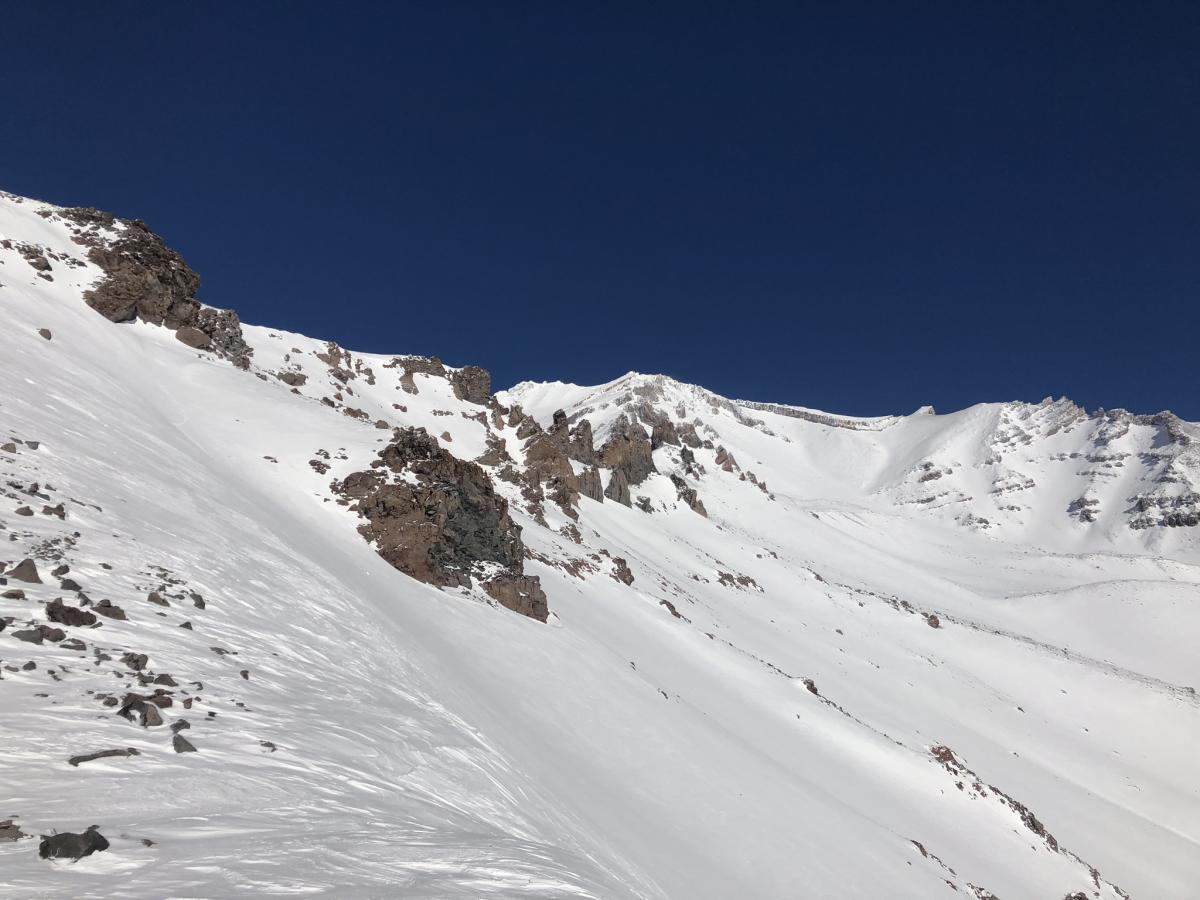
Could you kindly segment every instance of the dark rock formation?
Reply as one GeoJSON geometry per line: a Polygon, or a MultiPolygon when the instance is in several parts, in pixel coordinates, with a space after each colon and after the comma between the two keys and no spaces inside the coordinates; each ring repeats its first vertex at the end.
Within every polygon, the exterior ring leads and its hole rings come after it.
{"type": "Polygon", "coordinates": [[[596,454],[593,444],[593,432],[590,422],[586,419],[582,419],[571,429],[568,447],[568,454],[571,458],[588,465],[594,465],[596,461],[596,454]]]}
{"type": "Polygon", "coordinates": [[[149,698],[132,693],[126,696],[117,714],[144,727],[153,727],[163,725],[163,720],[158,705],[149,698]]]}
{"type": "Polygon", "coordinates": [[[45,607],[46,616],[52,622],[69,626],[84,627],[94,625],[97,620],[94,614],[81,608],[66,606],[61,598],[57,598],[47,603],[45,607]]]}
{"type": "Polygon", "coordinates": [[[96,604],[93,608],[96,614],[109,618],[117,620],[126,620],[127,616],[122,608],[113,604],[109,599],[103,599],[96,604]]]}
{"type": "Polygon", "coordinates": [[[595,466],[591,466],[578,476],[578,490],[580,495],[587,497],[598,502],[604,502],[604,490],[600,472],[595,466]]]}
{"type": "Polygon", "coordinates": [[[707,512],[695,489],[690,486],[684,478],[676,474],[672,473],[670,477],[677,490],[678,499],[686,504],[695,512],[707,518],[707,512]]]}
{"type": "Polygon", "coordinates": [[[176,753],[197,752],[197,748],[190,742],[180,734],[175,734],[173,738],[173,748],[176,753]]]}
{"type": "Polygon", "coordinates": [[[282,382],[293,387],[303,386],[307,381],[307,377],[304,373],[287,371],[280,371],[275,373],[275,377],[282,382]]]}
{"type": "Polygon", "coordinates": [[[603,493],[605,497],[623,505],[632,506],[632,499],[629,484],[623,470],[617,469],[612,472],[608,486],[603,493]]]}
{"type": "Polygon", "coordinates": [[[174,330],[181,341],[199,349],[210,349],[242,368],[247,368],[252,350],[245,342],[237,315],[231,311],[202,307],[196,296],[201,279],[186,263],[140,220],[120,220],[94,209],[68,209],[60,215],[77,226],[75,241],[89,246],[88,259],[104,271],[105,279],[84,294],[86,304],[113,322],[126,322],[136,318],[174,330]],[[114,238],[103,237],[95,228],[111,229],[116,222],[124,226],[114,238]]]}
{"type": "Polygon", "coordinates": [[[536,577],[517,575],[503,575],[494,578],[483,585],[485,591],[503,606],[513,611],[542,622],[547,620],[549,613],[547,598],[540,585],[540,579],[536,577]]]}
{"type": "MultiPolygon", "coordinates": [[[[524,578],[521,530],[510,518],[506,499],[498,495],[488,475],[479,465],[461,460],[440,447],[437,440],[421,429],[396,429],[395,440],[378,455],[381,466],[351,474],[339,484],[339,492],[355,503],[354,509],[367,521],[358,530],[391,565],[414,578],[439,587],[472,585],[472,577],[488,573],[488,581],[524,578]],[[415,477],[416,485],[394,476],[415,477]],[[497,565],[504,573],[491,575],[497,565]]],[[[538,579],[530,578],[511,589],[502,585],[493,589],[523,608],[538,609],[532,586],[538,579]]],[[[545,615],[533,614],[544,621],[545,615]]]]}
{"type": "Polygon", "coordinates": [[[657,471],[653,459],[651,441],[643,426],[623,414],[614,422],[611,434],[599,453],[599,459],[602,465],[623,472],[628,485],[637,485],[650,474],[657,471]]]}
{"type": "Polygon", "coordinates": [[[42,581],[38,572],[36,564],[32,559],[26,558],[11,569],[5,572],[5,577],[15,580],[33,584],[41,584],[42,581]]]}
{"type": "Polygon", "coordinates": [[[61,858],[76,860],[107,849],[110,843],[98,832],[98,826],[92,825],[85,832],[77,834],[65,832],[43,837],[39,846],[39,855],[42,859],[61,858]]]}
{"type": "Polygon", "coordinates": [[[675,424],[668,419],[654,425],[651,434],[651,442],[653,450],[667,444],[679,447],[680,441],[675,424]]]}
{"type": "Polygon", "coordinates": [[[486,406],[491,399],[491,377],[489,371],[477,366],[467,366],[450,374],[450,379],[456,398],[469,402],[486,406]]]}
{"type": "Polygon", "coordinates": [[[620,557],[615,557],[612,559],[613,567],[612,577],[616,580],[626,585],[632,585],[634,581],[634,576],[625,559],[620,557]]]}
{"type": "Polygon", "coordinates": [[[211,337],[203,331],[190,325],[180,327],[177,331],[175,335],[178,340],[186,345],[196,349],[207,349],[211,343],[211,337]]]}
{"type": "Polygon", "coordinates": [[[24,833],[9,819],[0,821],[0,843],[9,842],[14,842],[28,836],[24,833]]]}
{"type": "Polygon", "coordinates": [[[71,757],[68,762],[72,767],[77,767],[82,763],[104,758],[136,756],[141,754],[136,748],[124,748],[122,749],[113,749],[95,752],[83,755],[71,757]]]}
{"type": "Polygon", "coordinates": [[[506,448],[506,440],[493,433],[489,433],[486,440],[486,449],[476,460],[480,465],[489,466],[498,466],[513,460],[506,448]]]}

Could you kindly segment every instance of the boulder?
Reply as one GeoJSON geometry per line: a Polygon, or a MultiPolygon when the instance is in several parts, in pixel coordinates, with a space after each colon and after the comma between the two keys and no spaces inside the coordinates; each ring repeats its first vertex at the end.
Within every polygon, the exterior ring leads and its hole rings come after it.
{"type": "Polygon", "coordinates": [[[51,622],[76,627],[86,627],[95,624],[97,620],[93,613],[83,609],[65,605],[61,597],[46,603],[45,610],[46,616],[51,622]]]}
{"type": "Polygon", "coordinates": [[[180,734],[174,734],[172,742],[175,753],[197,752],[197,748],[180,734]]]}
{"type": "Polygon", "coordinates": [[[186,345],[195,349],[206,349],[211,345],[211,340],[210,336],[196,327],[188,325],[181,327],[175,332],[175,338],[186,345]]]}
{"type": "Polygon", "coordinates": [[[64,832],[42,837],[39,847],[39,855],[42,859],[61,858],[76,860],[107,849],[110,843],[98,832],[98,826],[92,825],[84,832],[79,834],[64,832]]]}
{"type": "Polygon", "coordinates": [[[42,582],[35,563],[32,559],[26,558],[19,563],[13,568],[5,572],[6,577],[19,581],[35,584],[41,584],[42,582]]]}
{"type": "Polygon", "coordinates": [[[71,757],[67,762],[73,767],[78,767],[81,763],[88,762],[103,758],[137,756],[141,753],[135,748],[125,748],[121,749],[113,749],[95,752],[88,754],[71,757]]]}
{"type": "Polygon", "coordinates": [[[546,622],[549,614],[547,598],[540,585],[540,578],[527,576],[502,575],[483,583],[484,590],[504,607],[541,622],[546,622]]]}

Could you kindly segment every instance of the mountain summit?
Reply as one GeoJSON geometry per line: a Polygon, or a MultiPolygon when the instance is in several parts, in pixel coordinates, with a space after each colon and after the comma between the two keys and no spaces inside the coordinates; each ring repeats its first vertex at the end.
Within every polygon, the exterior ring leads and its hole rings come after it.
{"type": "Polygon", "coordinates": [[[854,418],[788,405],[733,400],[661,375],[627,374],[603,386],[526,382],[496,393],[486,370],[417,354],[369,354],[255,324],[201,301],[200,278],[142,222],[0,194],[0,629],[1,892],[13,896],[210,896],[722,898],[865,897],[1081,898],[1188,897],[1200,881],[1200,810],[1193,750],[1199,743],[1200,427],[1165,412],[1087,411],[1066,400],[981,404],[955,413],[854,418]]]}

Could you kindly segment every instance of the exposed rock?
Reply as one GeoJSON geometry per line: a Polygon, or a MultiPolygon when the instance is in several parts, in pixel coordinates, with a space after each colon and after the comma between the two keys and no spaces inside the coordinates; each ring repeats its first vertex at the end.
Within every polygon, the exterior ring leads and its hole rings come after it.
{"type": "Polygon", "coordinates": [[[599,471],[595,466],[591,466],[578,476],[578,490],[580,495],[587,497],[598,502],[604,502],[604,490],[601,476],[599,471]]]}
{"type": "Polygon", "coordinates": [[[632,585],[634,582],[634,576],[625,559],[620,557],[612,557],[613,568],[612,577],[616,580],[626,585],[632,585]]]}
{"type": "Polygon", "coordinates": [[[536,577],[517,575],[501,575],[483,584],[484,590],[502,605],[509,609],[542,622],[547,621],[549,613],[547,599],[540,585],[540,579],[536,577]]]}
{"type": "Polygon", "coordinates": [[[40,328],[37,333],[46,340],[48,341],[52,340],[52,333],[49,329],[45,328],[40,328]]]}
{"type": "Polygon", "coordinates": [[[668,419],[666,419],[654,425],[651,434],[651,442],[653,450],[667,444],[679,446],[680,440],[674,423],[668,419]]]}
{"type": "Polygon", "coordinates": [[[174,734],[172,742],[175,753],[197,752],[197,748],[180,734],[174,734]]]}
{"type": "Polygon", "coordinates": [[[135,671],[140,671],[145,668],[148,662],[148,656],[144,654],[128,652],[122,656],[122,662],[131,669],[135,671]]]}
{"type": "Polygon", "coordinates": [[[596,461],[596,454],[593,444],[593,432],[590,422],[586,419],[581,419],[570,431],[568,450],[568,454],[571,458],[588,465],[594,465],[596,461]]]}
{"type": "Polygon", "coordinates": [[[57,598],[45,605],[46,616],[50,621],[69,626],[84,627],[94,625],[97,620],[94,614],[86,610],[75,607],[66,606],[61,598],[57,598]]]}
{"type": "Polygon", "coordinates": [[[39,846],[39,855],[42,859],[63,858],[75,860],[109,849],[109,842],[98,832],[98,826],[92,825],[85,832],[77,834],[65,832],[43,837],[39,846]]]}
{"type": "MultiPolygon", "coordinates": [[[[354,508],[367,522],[358,529],[390,564],[411,577],[439,587],[456,586],[471,587],[473,575],[508,581],[525,577],[523,571],[524,548],[519,527],[510,519],[507,501],[496,493],[490,478],[480,466],[457,458],[440,447],[437,440],[421,429],[408,428],[395,431],[395,441],[378,454],[383,466],[351,474],[339,484],[340,493],[356,502],[354,508]],[[496,565],[505,571],[493,576],[496,565]],[[416,484],[394,477],[403,475],[416,484]]],[[[539,595],[532,590],[536,577],[495,588],[517,607],[536,611],[539,595]]]]}
{"type": "Polygon", "coordinates": [[[546,482],[556,478],[567,480],[573,483],[575,479],[574,471],[567,456],[565,442],[556,439],[552,432],[535,435],[524,449],[527,469],[541,482],[546,482]]]}
{"type": "Polygon", "coordinates": [[[121,749],[113,749],[72,757],[67,761],[72,767],[77,767],[82,763],[104,758],[115,757],[124,757],[141,755],[137,748],[125,748],[121,749]]]}
{"type": "Polygon", "coordinates": [[[207,349],[211,343],[211,339],[209,335],[194,326],[181,326],[175,333],[177,340],[194,349],[207,349]]]}
{"type": "Polygon", "coordinates": [[[715,462],[723,471],[730,472],[740,468],[735,458],[722,446],[718,446],[716,453],[715,462]]]}
{"type": "Polygon", "coordinates": [[[467,366],[450,374],[450,379],[455,395],[459,399],[472,403],[486,406],[491,398],[491,377],[489,371],[477,366],[467,366]]]}
{"type": "Polygon", "coordinates": [[[103,599],[96,604],[93,609],[96,614],[112,619],[119,620],[126,620],[127,616],[122,608],[113,604],[107,599],[103,599]]]}
{"type": "Polygon", "coordinates": [[[295,387],[303,386],[307,381],[307,377],[304,373],[287,371],[275,372],[275,377],[282,382],[290,386],[295,387]]]}
{"type": "Polygon", "coordinates": [[[632,506],[632,501],[629,483],[622,469],[615,469],[612,473],[607,487],[604,492],[604,497],[626,506],[632,506]]]}
{"type": "Polygon", "coordinates": [[[684,478],[676,474],[672,473],[670,477],[677,490],[677,496],[679,500],[685,503],[695,512],[707,518],[707,513],[703,503],[699,498],[698,492],[688,484],[684,478]]]}
{"type": "Polygon", "coordinates": [[[12,632],[12,636],[23,641],[40,645],[45,641],[56,643],[62,641],[66,638],[66,633],[61,629],[45,625],[39,625],[32,629],[12,632]]]}
{"type": "Polygon", "coordinates": [[[245,343],[238,318],[234,312],[203,307],[196,298],[201,279],[187,264],[141,221],[110,219],[108,225],[95,221],[93,210],[64,210],[63,217],[80,225],[111,228],[114,222],[124,226],[114,238],[103,238],[94,232],[84,236],[77,235],[76,240],[89,245],[88,259],[103,270],[106,278],[84,294],[87,304],[113,322],[124,322],[139,318],[144,321],[176,330],[177,338],[191,346],[212,350],[242,368],[247,368],[252,349],[245,343]]]}
{"type": "Polygon", "coordinates": [[[147,601],[153,604],[166,607],[170,605],[168,600],[161,595],[158,591],[151,591],[147,597],[147,601]]]}
{"type": "Polygon", "coordinates": [[[476,460],[478,464],[486,466],[499,466],[506,462],[511,462],[512,458],[506,448],[506,440],[490,432],[486,441],[486,450],[476,460]]]}
{"type": "Polygon", "coordinates": [[[525,440],[541,432],[542,429],[539,423],[531,416],[526,416],[517,427],[516,435],[518,439],[525,440]]]}
{"type": "Polygon", "coordinates": [[[598,454],[601,464],[624,473],[628,485],[637,485],[653,472],[657,471],[653,459],[651,442],[643,426],[622,414],[614,424],[611,434],[598,454]]]}
{"type": "Polygon", "coordinates": [[[15,580],[33,584],[39,584],[43,583],[38,572],[36,564],[32,559],[26,558],[11,569],[5,572],[6,577],[15,580]]]}
{"type": "Polygon", "coordinates": [[[10,820],[0,821],[0,843],[13,842],[29,836],[24,833],[10,820]]]}
{"type": "Polygon", "coordinates": [[[164,724],[158,705],[148,698],[132,693],[126,696],[117,714],[131,721],[135,721],[143,727],[155,727],[164,724]]]}

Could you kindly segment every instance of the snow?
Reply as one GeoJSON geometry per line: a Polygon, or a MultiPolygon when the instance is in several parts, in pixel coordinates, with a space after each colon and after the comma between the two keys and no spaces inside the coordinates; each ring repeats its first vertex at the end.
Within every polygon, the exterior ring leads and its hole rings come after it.
{"type": "MultiPolygon", "coordinates": [[[[351,354],[370,373],[337,383],[317,356],[327,342],[246,325],[255,352],[250,373],[184,346],[162,327],[109,324],[80,299],[99,270],[53,263],[53,282],[41,279],[16,250],[0,250],[0,437],[42,442],[0,455],[2,561],[14,564],[51,540],[88,596],[122,605],[130,619],[68,630],[89,645],[82,653],[11,637],[60,591],[46,561],[24,600],[0,599],[0,614],[17,620],[0,634],[0,814],[31,834],[99,827],[112,848],[76,863],[40,861],[34,840],[0,844],[0,893],[13,896],[664,897],[809,897],[1066,896],[1188,897],[1200,881],[1200,783],[1192,756],[1200,741],[1200,659],[1191,647],[1200,627],[1200,528],[1130,528],[1127,497],[1157,483],[1157,426],[1134,423],[1107,444],[1124,465],[1094,462],[1098,424],[1066,402],[980,405],[960,412],[860,419],[731,401],[661,376],[628,374],[604,386],[523,383],[500,395],[549,425],[555,410],[586,413],[600,445],[615,419],[644,398],[715,443],[695,450],[707,520],[678,502],[666,472],[681,472],[678,447],[655,450],[659,472],[632,491],[651,498],[654,513],[581,499],[576,545],[552,503],[543,528],[525,513],[516,487],[502,481],[554,613],[546,626],[484,602],[477,593],[438,591],[392,570],[356,532],[358,520],[329,493],[330,481],[368,466],[389,435],[375,420],[451,435],[447,448],[469,460],[484,451],[487,428],[444,378],[418,374],[410,395],[386,356],[351,354]],[[167,724],[186,717],[196,753],[174,754],[168,727],[140,729],[87,693],[127,691],[124,651],[148,654],[148,669],[179,680],[167,724]],[[144,600],[161,582],[158,565],[207,601],[203,610],[174,595],[165,609],[144,600]],[[980,777],[984,794],[932,758],[941,744],[980,777]],[[1077,522],[1065,509],[1088,489],[1100,499],[1097,522],[1077,522]],[[1026,806],[1058,841],[1053,849],[989,785],[1026,806]],[[70,755],[133,746],[141,755],[68,766],[70,755]],[[339,386],[364,421],[322,404],[339,386]],[[273,376],[286,367],[309,376],[296,392],[273,376]],[[715,445],[731,451],[740,468],[725,473],[715,464],[715,445]],[[635,583],[618,583],[610,557],[627,559],[635,583]],[[64,521],[39,511],[61,501],[64,521]],[[579,562],[577,577],[552,562],[579,562]],[[24,493],[36,481],[47,502],[24,493]]],[[[85,258],[44,205],[0,195],[0,236],[85,258]]]]}

